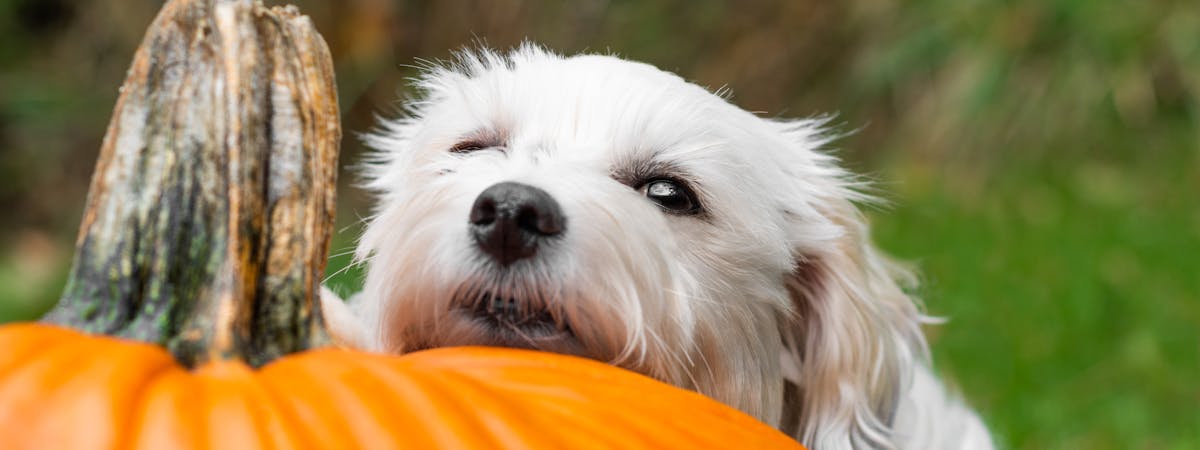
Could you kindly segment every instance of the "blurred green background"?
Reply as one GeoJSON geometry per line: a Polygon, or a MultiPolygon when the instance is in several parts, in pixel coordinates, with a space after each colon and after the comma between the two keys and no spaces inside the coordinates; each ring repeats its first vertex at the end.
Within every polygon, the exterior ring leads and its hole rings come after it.
{"type": "MultiPolygon", "coordinates": [[[[1200,2],[1051,0],[793,1],[781,2],[584,0],[575,2],[314,0],[295,2],[313,18],[333,49],[346,130],[369,129],[373,112],[392,110],[415,58],[447,58],[451,50],[479,41],[503,49],[528,38],[564,52],[609,51],[674,71],[712,89],[728,85],[740,107],[770,115],[803,116],[835,111],[844,130],[859,130],[837,144],[848,165],[877,179],[894,206],[870,212],[882,247],[919,265],[926,280],[921,292],[930,313],[951,319],[929,331],[938,369],[982,412],[1003,448],[1153,449],[1200,448],[1200,82],[1200,2]]],[[[52,304],[62,285],[94,160],[127,63],[160,2],[148,0],[0,0],[0,322],[34,319],[52,304]]],[[[336,256],[351,247],[368,200],[342,174],[336,256]]],[[[330,280],[342,292],[354,292],[362,274],[353,269],[330,280]]],[[[353,162],[362,149],[347,132],[342,162],[353,162]]],[[[329,272],[344,268],[349,257],[334,256],[329,272]]]]}

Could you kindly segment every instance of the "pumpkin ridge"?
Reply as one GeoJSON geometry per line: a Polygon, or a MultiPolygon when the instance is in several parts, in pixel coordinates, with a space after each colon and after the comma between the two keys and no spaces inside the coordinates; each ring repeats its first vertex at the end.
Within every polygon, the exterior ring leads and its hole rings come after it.
{"type": "MultiPolygon", "coordinates": [[[[183,372],[167,354],[164,363],[151,366],[145,373],[139,374],[143,382],[138,384],[138,389],[129,393],[127,404],[134,406],[127,408],[123,424],[116,426],[117,432],[114,438],[114,448],[130,448],[137,429],[139,414],[147,394],[156,382],[170,372],[183,372]]],[[[138,345],[133,343],[121,342],[125,345],[138,345]]]]}
{"type": "Polygon", "coordinates": [[[51,381],[59,382],[67,380],[78,374],[72,370],[55,370],[70,367],[71,361],[78,360],[80,355],[90,354],[102,345],[95,339],[90,336],[81,336],[81,339],[74,339],[44,348],[38,358],[27,361],[23,365],[19,365],[3,376],[7,383],[0,385],[0,399],[6,398],[6,393],[13,390],[14,379],[20,380],[24,377],[31,377],[42,385],[59,385],[51,381]],[[41,376],[46,374],[51,376],[41,376]]]}
{"type": "Polygon", "coordinates": [[[92,397],[103,398],[110,406],[104,411],[103,418],[112,424],[107,428],[111,433],[110,439],[116,448],[120,448],[118,444],[124,440],[133,420],[131,405],[136,405],[147,384],[163,373],[177,367],[173,359],[162,349],[144,343],[130,342],[108,337],[82,336],[96,346],[104,346],[103,358],[86,358],[79,361],[64,362],[65,366],[70,365],[78,373],[65,383],[55,388],[56,393],[73,406],[79,406],[81,398],[92,397]]]}
{"type": "MultiPolygon", "coordinates": [[[[642,390],[646,386],[663,384],[659,380],[634,372],[617,368],[590,359],[519,349],[483,347],[457,347],[425,350],[404,356],[409,364],[433,367],[458,373],[467,372],[476,383],[486,383],[491,379],[507,379],[506,372],[517,371],[524,374],[520,383],[506,383],[503,388],[522,397],[531,397],[540,402],[551,403],[557,409],[562,403],[561,398],[547,400],[547,384],[540,382],[545,378],[558,381],[569,379],[573,394],[569,399],[602,399],[615,402],[643,405],[647,409],[640,411],[648,417],[670,417],[685,416],[696,411],[681,410],[673,405],[701,403],[706,406],[706,413],[722,417],[731,431],[740,428],[758,431],[746,435],[778,434],[778,431],[729,406],[717,403],[699,393],[684,389],[642,390]]],[[[693,441],[706,442],[715,439],[708,434],[715,430],[696,430],[688,424],[664,421],[649,429],[640,423],[623,424],[623,428],[628,432],[635,432],[648,442],[655,442],[655,431],[670,426],[672,434],[689,436],[693,441]]],[[[763,435],[760,442],[773,442],[763,435]]]]}
{"type": "Polygon", "coordinates": [[[235,397],[253,419],[250,424],[264,449],[299,449],[301,443],[306,441],[294,432],[296,428],[286,426],[282,410],[271,403],[271,398],[260,374],[240,361],[218,361],[213,364],[234,368],[230,373],[222,373],[218,380],[229,392],[229,397],[235,397]]]}
{"type": "Polygon", "coordinates": [[[303,353],[293,358],[278,361],[262,368],[258,376],[270,382],[263,383],[277,395],[290,399],[283,407],[288,408],[298,420],[313,430],[336,428],[317,436],[314,443],[338,442],[337,435],[347,437],[361,445],[377,440],[388,442],[405,442],[404,434],[390,427],[381,418],[387,416],[388,409],[380,392],[369,392],[365,395],[354,387],[365,380],[351,379],[346,375],[353,374],[357,366],[353,362],[355,357],[368,356],[359,354],[351,356],[350,352],[339,349],[321,349],[303,353]],[[371,412],[361,412],[365,408],[370,408],[371,412]]]}
{"type": "Polygon", "coordinates": [[[64,328],[27,323],[21,323],[0,327],[0,348],[7,350],[0,355],[0,378],[5,378],[14,370],[29,359],[29,356],[38,354],[49,347],[58,345],[63,341],[78,336],[75,332],[64,328]]]}
{"type": "MultiPolygon", "coordinates": [[[[25,416],[44,413],[48,399],[41,398],[38,394],[45,392],[55,393],[54,389],[47,387],[63,383],[48,383],[42,373],[56,374],[60,377],[73,375],[71,371],[61,370],[63,356],[77,357],[91,349],[86,346],[90,342],[70,341],[45,348],[38,358],[24,361],[4,375],[4,383],[0,385],[0,411],[0,436],[6,436],[6,446],[18,448],[35,448],[36,436],[31,436],[31,430],[22,421],[25,416]]],[[[30,330],[36,334],[43,330],[30,330]]]]}
{"type": "Polygon", "coordinates": [[[254,448],[271,449],[275,448],[294,449],[302,440],[288,428],[283,426],[277,406],[270,401],[270,397],[264,391],[264,384],[256,371],[240,361],[214,361],[198,369],[194,373],[204,386],[205,393],[203,397],[208,406],[204,410],[209,411],[206,432],[216,448],[254,448]],[[239,417],[230,417],[235,413],[239,417]]]}
{"type": "Polygon", "coordinates": [[[134,429],[141,431],[130,435],[129,448],[149,449],[169,448],[171,442],[187,442],[194,448],[212,448],[206,437],[197,431],[204,390],[192,373],[181,368],[163,374],[147,387],[145,396],[138,405],[133,421],[134,429]],[[167,407],[160,406],[170,401],[167,407]],[[191,415],[184,418],[180,415],[191,415]]]}
{"type": "MultiPolygon", "coordinates": [[[[33,415],[50,414],[66,419],[87,416],[90,433],[78,431],[61,437],[65,442],[77,444],[83,440],[106,442],[118,440],[123,407],[131,400],[131,388],[144,379],[139,376],[144,368],[168,365],[173,361],[164,353],[148,347],[101,338],[81,335],[76,338],[47,348],[42,357],[6,375],[4,384],[0,386],[0,403],[14,410],[33,415]],[[30,404],[31,395],[40,400],[30,404]]],[[[0,429],[10,429],[34,443],[60,431],[56,429],[47,429],[48,423],[38,421],[32,428],[19,425],[25,417],[0,417],[0,429]]]]}
{"type": "MultiPolygon", "coordinates": [[[[454,426],[463,426],[461,431],[448,433],[456,439],[451,442],[439,442],[439,448],[454,448],[458,446],[472,446],[476,448],[500,448],[504,449],[541,448],[548,446],[544,439],[539,443],[539,434],[526,431],[543,429],[533,426],[529,408],[512,407],[505,403],[504,387],[484,383],[455,367],[439,367],[443,370],[429,370],[416,364],[409,367],[417,368],[412,378],[418,388],[415,393],[423,398],[436,396],[437,392],[466,391],[471,393],[466,395],[456,392],[455,398],[462,397],[470,398],[473,403],[453,402],[440,402],[438,416],[449,416],[454,419],[454,426]],[[468,444],[463,443],[462,438],[491,435],[492,440],[473,440],[468,444]],[[503,424],[497,425],[495,418],[503,418],[503,424]],[[473,432],[473,430],[487,430],[487,433],[473,432]],[[480,413],[480,409],[485,409],[486,413],[480,413]]],[[[388,385],[395,385],[396,374],[375,365],[365,364],[362,360],[361,366],[388,385]]]]}
{"type": "Polygon", "coordinates": [[[433,431],[428,437],[433,448],[495,448],[484,443],[482,436],[476,436],[478,427],[472,426],[475,422],[470,410],[464,411],[457,402],[440,401],[436,391],[430,388],[430,380],[448,375],[444,373],[433,374],[408,365],[409,370],[392,370],[398,366],[405,364],[405,358],[382,355],[354,355],[340,352],[335,354],[340,364],[352,369],[365,380],[372,380],[384,388],[376,393],[375,400],[380,411],[392,415],[397,405],[404,405],[404,410],[411,410],[422,414],[408,414],[416,420],[407,426],[420,427],[433,431]],[[457,410],[459,414],[448,414],[447,408],[457,410]]]}
{"type": "MultiPolygon", "coordinates": [[[[273,372],[289,369],[295,361],[285,360],[277,360],[260,369],[256,375],[260,380],[267,395],[272,398],[282,417],[295,426],[302,441],[307,444],[306,448],[321,449],[320,443],[329,441],[321,436],[334,435],[353,435],[342,421],[340,415],[334,420],[326,420],[322,422],[322,427],[311,427],[312,420],[306,419],[301,411],[297,410],[297,406],[305,406],[305,401],[297,398],[297,392],[303,392],[281,384],[285,382],[295,382],[295,375],[289,373],[287,376],[275,377],[273,372]],[[331,423],[336,423],[338,430],[322,433],[317,432],[333,427],[331,423]]],[[[309,351],[297,356],[303,356],[313,352],[309,351]]]]}
{"type": "Polygon", "coordinates": [[[264,395],[275,410],[280,421],[293,431],[299,446],[293,448],[302,449],[319,449],[312,444],[318,441],[312,427],[304,426],[305,424],[292,408],[287,396],[280,392],[268,378],[264,376],[263,369],[254,374],[264,395]]]}

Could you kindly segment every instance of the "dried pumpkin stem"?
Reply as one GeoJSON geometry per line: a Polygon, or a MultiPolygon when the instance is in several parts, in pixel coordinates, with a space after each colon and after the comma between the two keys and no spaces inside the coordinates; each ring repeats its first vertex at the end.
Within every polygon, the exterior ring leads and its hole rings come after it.
{"type": "Polygon", "coordinates": [[[252,0],[172,0],[167,2],[149,29],[133,60],[100,152],[76,246],[76,255],[63,298],[43,321],[167,346],[182,363],[192,365],[211,359],[239,358],[254,365],[327,342],[317,300],[333,223],[337,157],[340,129],[332,66],[327,47],[308,19],[291,7],[268,9],[252,0]]]}

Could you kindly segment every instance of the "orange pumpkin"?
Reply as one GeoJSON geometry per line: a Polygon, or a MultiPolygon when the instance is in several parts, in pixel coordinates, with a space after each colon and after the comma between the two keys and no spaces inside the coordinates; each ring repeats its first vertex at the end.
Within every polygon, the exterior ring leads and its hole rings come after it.
{"type": "Polygon", "coordinates": [[[802,448],[795,441],[748,416],[698,394],[669,386],[637,374],[581,358],[520,350],[488,348],[446,348],[397,357],[334,349],[315,350],[287,356],[256,370],[236,361],[213,361],[189,372],[159,346],[94,336],[48,325],[9,325],[0,332],[0,449],[108,449],[112,448],[179,449],[309,448],[524,449],[802,448]]]}

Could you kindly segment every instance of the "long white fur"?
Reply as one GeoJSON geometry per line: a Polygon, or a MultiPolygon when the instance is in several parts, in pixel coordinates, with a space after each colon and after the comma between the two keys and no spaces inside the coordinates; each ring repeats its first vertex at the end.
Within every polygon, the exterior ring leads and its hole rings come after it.
{"type": "Polygon", "coordinates": [[[871,245],[867,225],[854,203],[870,201],[857,180],[819,149],[831,139],[820,120],[762,119],[679,77],[644,64],[599,55],[559,56],[531,44],[505,54],[485,50],[463,53],[456,63],[432,67],[416,82],[424,95],[407,105],[407,117],[386,121],[365,140],[375,151],[366,166],[366,187],[378,194],[378,206],[360,242],[357,256],[369,266],[364,290],[351,301],[353,313],[329,294],[323,306],[337,336],[370,349],[400,353],[430,346],[482,343],[485,333],[455,314],[451,299],[465,290],[484,288],[504,292],[555,312],[574,331],[571,339],[528,343],[530,347],[585,356],[635,370],[722,401],[791,434],[811,448],[991,448],[984,424],[931,375],[918,305],[904,292],[913,275],[871,245]],[[487,261],[470,239],[467,216],[474,200],[485,188],[502,181],[526,183],[551,193],[567,217],[567,232],[529,260],[503,271],[487,261]],[[667,214],[613,174],[650,161],[669,165],[690,178],[706,212],[700,217],[667,214]],[[448,150],[461,140],[482,135],[503,143],[503,147],[459,155],[448,150]]]}

